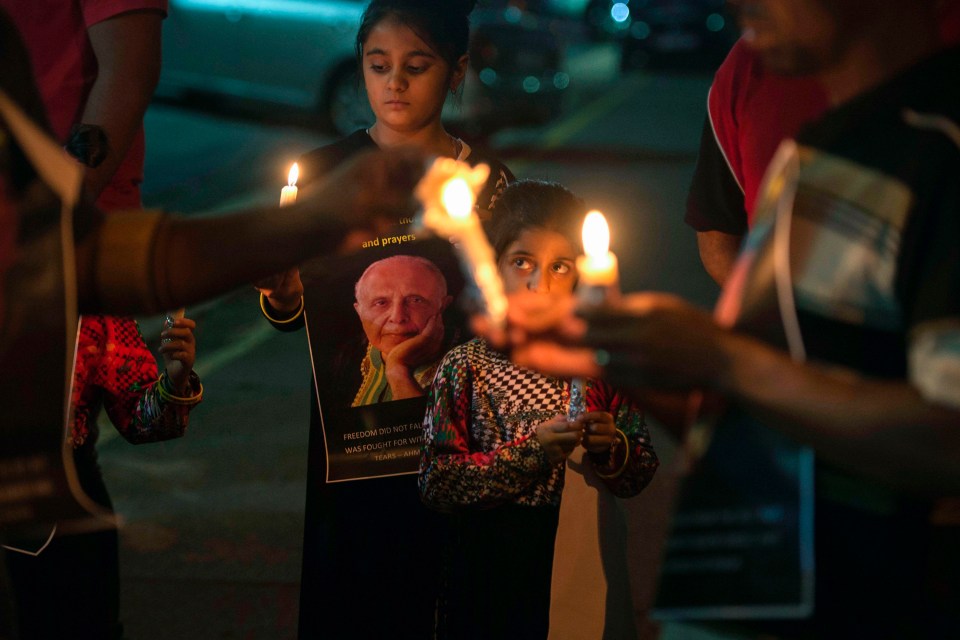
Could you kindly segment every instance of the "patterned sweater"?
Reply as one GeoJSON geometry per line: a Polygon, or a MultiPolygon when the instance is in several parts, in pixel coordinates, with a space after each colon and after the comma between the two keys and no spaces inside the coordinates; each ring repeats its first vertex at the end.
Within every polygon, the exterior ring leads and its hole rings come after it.
{"type": "MultiPolygon", "coordinates": [[[[74,418],[69,437],[72,446],[77,449],[89,440],[97,438],[96,419],[102,406],[120,434],[128,441],[135,444],[165,440],[182,436],[186,430],[189,410],[193,407],[164,403],[154,386],[158,378],[158,369],[156,359],[143,340],[136,322],[133,318],[105,316],[84,316],[81,320],[72,394],[74,418]]],[[[191,396],[199,391],[199,379],[191,373],[191,396]]]]}
{"type": "MultiPolygon", "coordinates": [[[[451,350],[442,361],[429,395],[424,423],[424,439],[419,480],[421,496],[426,504],[443,509],[470,506],[486,507],[509,503],[528,506],[559,505],[564,481],[564,464],[550,464],[535,434],[537,425],[566,412],[569,401],[569,381],[545,376],[516,366],[505,355],[490,348],[483,339],[475,339],[451,350]]],[[[641,410],[624,396],[602,381],[589,380],[585,395],[587,411],[608,411],[629,440],[628,460],[622,473],[605,481],[616,496],[625,497],[636,495],[649,483],[659,463],[650,441],[641,410]]],[[[611,455],[590,453],[589,457],[601,473],[613,474],[611,455]]]]}

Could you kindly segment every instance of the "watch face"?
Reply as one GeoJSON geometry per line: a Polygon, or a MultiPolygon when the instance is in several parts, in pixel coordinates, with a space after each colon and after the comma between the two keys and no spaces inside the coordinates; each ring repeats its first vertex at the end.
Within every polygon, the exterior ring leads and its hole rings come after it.
{"type": "Polygon", "coordinates": [[[109,147],[105,131],[97,125],[83,124],[77,124],[72,127],[70,135],[65,147],[68,153],[87,166],[93,168],[99,166],[108,155],[109,147]]]}

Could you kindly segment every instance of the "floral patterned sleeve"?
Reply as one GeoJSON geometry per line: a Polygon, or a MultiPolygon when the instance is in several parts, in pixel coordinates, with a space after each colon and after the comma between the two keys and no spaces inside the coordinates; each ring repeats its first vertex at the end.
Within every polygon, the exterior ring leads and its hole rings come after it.
{"type": "Polygon", "coordinates": [[[587,409],[608,411],[613,415],[616,428],[625,435],[629,446],[625,447],[619,433],[617,443],[610,453],[588,454],[596,470],[614,495],[625,498],[637,495],[649,484],[660,463],[653,448],[645,422],[643,410],[623,394],[604,382],[592,379],[586,393],[587,409]]]}
{"type": "MultiPolygon", "coordinates": [[[[472,450],[470,434],[474,421],[484,418],[472,415],[473,380],[472,369],[463,349],[457,348],[446,355],[439,368],[428,397],[424,426],[424,443],[422,452],[419,483],[422,500],[433,508],[447,509],[469,505],[490,506],[507,502],[530,491],[531,484],[551,474],[553,468],[547,460],[538,439],[531,433],[493,445],[486,451],[472,450]]],[[[492,420],[485,428],[497,429],[492,420]]]]}
{"type": "MultiPolygon", "coordinates": [[[[101,402],[111,421],[124,438],[134,444],[160,441],[180,437],[186,432],[189,410],[193,407],[168,403],[161,399],[157,387],[158,371],[156,359],[143,340],[136,322],[133,318],[102,316],[82,316],[73,394],[75,414],[72,436],[73,446],[80,446],[89,435],[101,402]]],[[[199,392],[199,380],[193,373],[190,380],[192,396],[199,392]]]]}

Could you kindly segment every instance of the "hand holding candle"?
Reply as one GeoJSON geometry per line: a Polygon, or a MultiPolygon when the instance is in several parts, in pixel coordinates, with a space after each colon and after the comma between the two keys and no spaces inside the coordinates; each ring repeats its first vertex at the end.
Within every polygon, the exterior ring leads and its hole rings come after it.
{"type": "Polygon", "coordinates": [[[288,185],[282,188],[281,193],[279,207],[287,206],[295,203],[297,198],[298,190],[296,185],[299,175],[299,168],[297,163],[293,163],[288,174],[288,185]]]}
{"type": "Polygon", "coordinates": [[[489,167],[483,164],[473,167],[449,158],[437,158],[416,189],[416,195],[423,205],[420,225],[454,242],[462,264],[473,279],[481,294],[489,317],[495,326],[502,326],[506,320],[507,300],[497,267],[495,254],[487,239],[474,208],[477,195],[484,185],[489,174],[489,167]]]}
{"type": "Polygon", "coordinates": [[[609,227],[602,213],[595,210],[586,215],[583,226],[582,237],[585,256],[577,257],[578,281],[577,294],[580,306],[586,308],[598,306],[616,299],[619,295],[618,261],[615,255],[609,251],[610,237],[609,227]]]}
{"type": "MultiPolygon", "coordinates": [[[[293,267],[286,271],[257,281],[254,286],[261,292],[261,308],[266,316],[271,318],[267,305],[276,311],[283,313],[291,313],[302,306],[303,287],[300,278],[298,267],[293,267]]],[[[298,194],[298,189],[296,185],[299,175],[299,168],[297,163],[293,163],[288,174],[288,185],[283,187],[281,191],[279,206],[283,207],[295,204],[298,194]]]]}
{"type": "MultiPolygon", "coordinates": [[[[603,215],[598,211],[592,211],[587,214],[583,225],[582,238],[585,255],[577,258],[578,284],[576,292],[578,299],[578,307],[584,309],[601,306],[619,297],[617,257],[609,251],[610,235],[609,228],[603,215]]],[[[571,380],[570,391],[570,401],[567,414],[568,421],[574,421],[585,412],[585,381],[578,377],[571,380]]]]}

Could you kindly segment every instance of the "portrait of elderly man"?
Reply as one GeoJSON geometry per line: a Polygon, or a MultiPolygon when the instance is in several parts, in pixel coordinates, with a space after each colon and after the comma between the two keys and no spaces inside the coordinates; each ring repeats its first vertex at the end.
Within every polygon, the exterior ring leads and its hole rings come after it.
{"type": "Polygon", "coordinates": [[[443,353],[444,327],[442,314],[453,298],[447,293],[447,283],[443,274],[433,262],[420,256],[397,255],[374,262],[363,273],[355,284],[355,309],[360,319],[368,344],[361,366],[362,382],[351,406],[355,407],[425,395],[425,389],[430,384],[443,353]]]}

